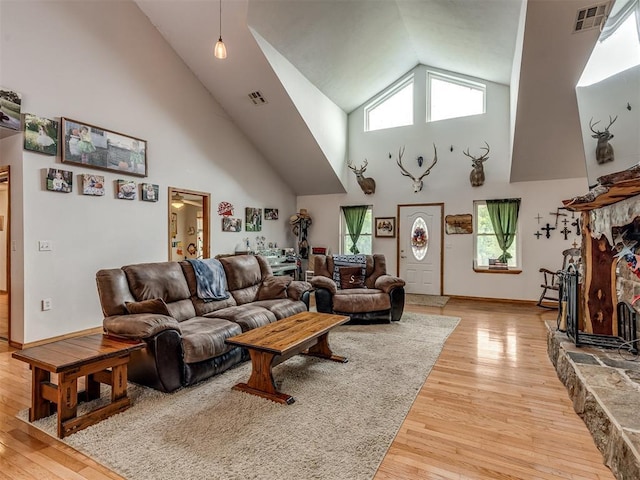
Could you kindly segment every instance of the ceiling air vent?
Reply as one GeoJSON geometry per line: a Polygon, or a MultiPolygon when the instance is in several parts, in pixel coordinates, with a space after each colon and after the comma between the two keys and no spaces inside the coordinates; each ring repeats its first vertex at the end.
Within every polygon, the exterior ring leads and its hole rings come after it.
{"type": "Polygon", "coordinates": [[[587,7],[578,11],[576,17],[574,24],[574,32],[578,32],[590,30],[597,28],[600,29],[606,20],[606,16],[609,5],[609,2],[587,7]]]}
{"type": "Polygon", "coordinates": [[[248,95],[252,102],[256,105],[263,105],[268,103],[266,99],[262,96],[261,92],[257,91],[253,92],[248,94],[248,95]]]}

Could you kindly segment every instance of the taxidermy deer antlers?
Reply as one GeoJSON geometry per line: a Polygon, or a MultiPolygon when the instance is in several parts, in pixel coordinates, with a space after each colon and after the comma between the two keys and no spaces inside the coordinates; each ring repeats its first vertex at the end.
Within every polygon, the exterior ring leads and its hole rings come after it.
{"type": "Polygon", "coordinates": [[[358,183],[365,195],[367,195],[375,193],[376,184],[374,179],[370,177],[364,177],[363,174],[366,170],[368,163],[366,158],[361,168],[355,168],[349,160],[347,164],[354,173],[356,177],[358,183]]]}
{"type": "Polygon", "coordinates": [[[470,174],[470,182],[473,187],[480,186],[484,184],[485,178],[483,163],[489,158],[488,155],[490,148],[487,142],[485,141],[486,147],[482,148],[487,151],[483,155],[479,157],[475,157],[469,154],[469,149],[463,153],[471,159],[473,168],[470,174]]]}
{"type": "Polygon", "coordinates": [[[433,167],[437,162],[437,151],[434,143],[434,158],[432,163],[425,171],[421,176],[416,178],[403,167],[402,162],[402,157],[404,153],[405,147],[402,147],[399,151],[397,163],[401,170],[401,174],[411,178],[413,182],[414,193],[421,191],[423,187],[423,178],[428,175],[433,167]]]}
{"type": "Polygon", "coordinates": [[[615,136],[609,133],[609,129],[613,123],[617,120],[617,116],[613,119],[609,116],[610,123],[605,129],[604,131],[597,131],[593,129],[599,122],[599,121],[592,124],[593,118],[590,120],[589,127],[594,134],[592,137],[597,138],[596,157],[597,164],[603,164],[614,160],[614,151],[612,146],[607,142],[615,136]]]}

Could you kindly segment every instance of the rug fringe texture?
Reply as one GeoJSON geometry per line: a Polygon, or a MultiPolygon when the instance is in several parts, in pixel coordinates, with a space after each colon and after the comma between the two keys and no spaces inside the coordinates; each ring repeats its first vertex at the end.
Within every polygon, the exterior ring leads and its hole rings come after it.
{"type": "MultiPolygon", "coordinates": [[[[231,389],[232,385],[248,380],[251,367],[248,361],[197,385],[168,394],[130,384],[131,408],[64,439],[67,444],[130,480],[146,480],[176,478],[188,480],[276,479],[363,480],[372,478],[441,351],[445,341],[458,323],[458,318],[405,312],[401,321],[382,325],[344,325],[333,330],[328,337],[334,353],[348,357],[350,362],[343,364],[302,356],[294,357],[274,368],[274,376],[281,390],[296,397],[294,405],[286,406],[231,389]]],[[[55,436],[57,418],[54,414],[33,424],[50,435],[55,436]]],[[[18,417],[27,422],[29,411],[23,410],[18,417]]],[[[110,388],[104,387],[103,394],[108,396],[110,388]]]]}

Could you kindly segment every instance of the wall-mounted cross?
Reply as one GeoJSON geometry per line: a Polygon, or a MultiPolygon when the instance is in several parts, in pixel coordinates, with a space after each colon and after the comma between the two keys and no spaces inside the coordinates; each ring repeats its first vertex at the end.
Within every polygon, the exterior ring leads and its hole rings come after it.
{"type": "Polygon", "coordinates": [[[549,223],[547,223],[545,227],[540,228],[540,230],[542,230],[546,231],[546,238],[550,238],[550,231],[556,229],[555,227],[551,227],[549,223]]]}
{"type": "Polygon", "coordinates": [[[576,235],[580,235],[580,229],[579,220],[578,218],[573,222],[572,221],[571,226],[574,226],[576,229],[576,235]]]}
{"type": "Polygon", "coordinates": [[[564,240],[568,240],[568,236],[570,232],[571,234],[571,230],[568,229],[566,225],[565,225],[563,229],[559,231],[564,235],[564,240]]]}
{"type": "Polygon", "coordinates": [[[558,220],[559,216],[565,216],[566,218],[567,214],[565,213],[560,213],[560,207],[558,207],[555,213],[553,212],[548,213],[556,217],[555,224],[556,228],[558,224],[558,220]]]}
{"type": "Polygon", "coordinates": [[[572,242],[572,247],[575,248],[579,247],[578,246],[578,245],[577,241],[574,240],[573,244],[572,242]]]}
{"type": "Polygon", "coordinates": [[[565,228],[569,222],[569,220],[565,218],[562,222],[564,224],[565,228]]]}
{"type": "Polygon", "coordinates": [[[540,231],[536,231],[534,234],[537,238],[538,239],[543,235],[540,231]]]}
{"type": "Polygon", "coordinates": [[[540,222],[540,221],[542,218],[539,213],[538,213],[536,217],[533,218],[537,219],[538,225],[540,222]]]}

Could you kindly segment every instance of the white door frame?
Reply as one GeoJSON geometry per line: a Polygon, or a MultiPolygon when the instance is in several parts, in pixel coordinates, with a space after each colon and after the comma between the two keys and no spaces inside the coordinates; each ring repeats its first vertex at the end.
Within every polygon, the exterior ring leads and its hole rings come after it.
{"type": "Polygon", "coordinates": [[[417,203],[413,204],[397,204],[397,216],[398,230],[396,238],[396,276],[400,276],[400,263],[401,237],[402,233],[399,229],[402,207],[440,207],[441,218],[440,233],[440,242],[441,246],[440,251],[440,295],[443,295],[444,281],[444,203],[417,203]]]}

